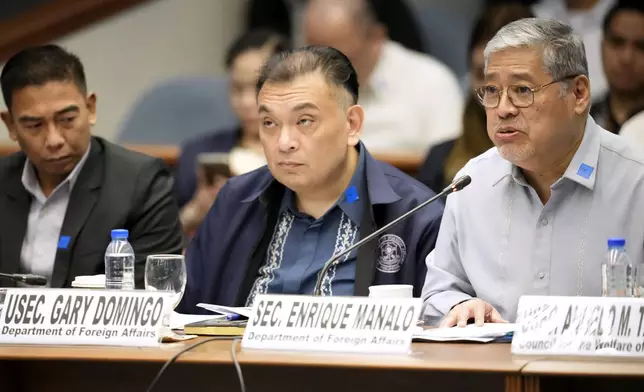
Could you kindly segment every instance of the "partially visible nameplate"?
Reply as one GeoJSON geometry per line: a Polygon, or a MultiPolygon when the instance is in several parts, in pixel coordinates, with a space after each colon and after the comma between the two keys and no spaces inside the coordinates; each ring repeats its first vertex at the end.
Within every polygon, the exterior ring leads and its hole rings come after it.
{"type": "Polygon", "coordinates": [[[611,356],[644,357],[644,298],[589,297],[523,296],[519,299],[517,322],[518,327],[514,334],[512,348],[513,354],[571,356],[611,356]]]}
{"type": "Polygon", "coordinates": [[[11,344],[99,345],[134,346],[155,346],[160,342],[163,334],[164,317],[168,316],[172,308],[172,294],[164,292],[136,291],[106,291],[71,289],[40,289],[19,288],[6,290],[0,311],[0,343],[11,344]]]}
{"type": "Polygon", "coordinates": [[[390,299],[361,297],[331,297],[283,295],[259,295],[254,302],[242,341],[242,347],[248,349],[258,349],[379,353],[405,353],[409,352],[414,331],[416,327],[421,305],[420,298],[394,298],[390,299]]]}

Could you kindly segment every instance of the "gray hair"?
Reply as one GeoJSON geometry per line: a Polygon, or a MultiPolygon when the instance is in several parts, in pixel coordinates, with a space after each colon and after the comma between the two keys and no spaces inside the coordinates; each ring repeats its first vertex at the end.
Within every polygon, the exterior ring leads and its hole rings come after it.
{"type": "Polygon", "coordinates": [[[484,51],[485,69],[487,69],[490,54],[499,51],[509,48],[532,47],[540,47],[542,51],[542,58],[544,71],[551,75],[554,80],[561,80],[567,77],[579,75],[588,75],[588,67],[585,49],[582,38],[569,26],[556,20],[532,18],[524,18],[510,23],[501,28],[488,43],[484,51]]]}

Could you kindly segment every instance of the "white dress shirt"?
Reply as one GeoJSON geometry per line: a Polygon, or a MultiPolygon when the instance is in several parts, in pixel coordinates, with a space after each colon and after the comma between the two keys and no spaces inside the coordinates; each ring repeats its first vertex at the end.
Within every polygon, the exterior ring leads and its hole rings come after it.
{"type": "Polygon", "coordinates": [[[463,99],[458,79],[447,66],[429,56],[412,51],[395,42],[388,41],[384,46],[381,56],[370,78],[369,85],[361,87],[359,102],[366,112],[361,139],[370,152],[410,151],[423,153],[433,146],[447,140],[460,136],[463,106],[463,99]]]}
{"type": "Polygon", "coordinates": [[[581,36],[584,42],[589,70],[589,78],[591,82],[591,93],[592,98],[595,102],[604,98],[608,90],[608,86],[603,67],[601,52],[601,45],[603,37],[603,24],[605,16],[615,3],[615,0],[600,0],[592,9],[583,11],[569,10],[564,0],[543,0],[532,6],[533,13],[539,18],[552,19],[558,20],[571,26],[577,34],[581,36]]]}
{"type": "Polygon", "coordinates": [[[89,144],[87,150],[82,158],[65,180],[58,185],[47,198],[41,188],[32,163],[27,158],[22,175],[22,183],[26,190],[31,194],[32,198],[28,219],[27,228],[21,250],[21,273],[31,273],[46,277],[49,283],[52,277],[57,250],[59,246],[60,234],[72,189],[89,154],[89,144]]]}
{"type": "Polygon", "coordinates": [[[601,296],[601,266],[607,251],[607,239],[613,237],[626,238],[626,252],[634,263],[643,263],[644,256],[644,155],[630,146],[626,139],[602,129],[589,116],[582,142],[563,176],[551,186],[551,197],[544,206],[533,188],[527,183],[519,169],[501,157],[495,148],[471,160],[458,175],[469,174],[473,180],[467,188],[448,197],[435,249],[426,259],[428,269],[422,295],[427,304],[426,314],[433,324],[456,304],[473,297],[477,297],[493,305],[505,319],[514,322],[520,295],[601,296]]]}

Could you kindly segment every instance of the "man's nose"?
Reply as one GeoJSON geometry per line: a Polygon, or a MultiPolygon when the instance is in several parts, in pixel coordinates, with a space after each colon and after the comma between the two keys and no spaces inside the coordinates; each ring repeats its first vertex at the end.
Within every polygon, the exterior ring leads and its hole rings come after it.
{"type": "Polygon", "coordinates": [[[280,131],[278,142],[279,148],[281,152],[289,152],[297,149],[298,144],[296,139],[294,130],[288,126],[283,126],[280,131]]]}
{"type": "Polygon", "coordinates": [[[57,127],[55,123],[49,123],[47,130],[46,141],[46,147],[49,149],[56,150],[63,146],[65,142],[65,139],[60,131],[57,127]]]}
{"type": "Polygon", "coordinates": [[[499,117],[504,118],[513,117],[519,114],[519,109],[513,104],[507,92],[501,94],[499,99],[499,103],[496,109],[496,112],[499,117]]]}

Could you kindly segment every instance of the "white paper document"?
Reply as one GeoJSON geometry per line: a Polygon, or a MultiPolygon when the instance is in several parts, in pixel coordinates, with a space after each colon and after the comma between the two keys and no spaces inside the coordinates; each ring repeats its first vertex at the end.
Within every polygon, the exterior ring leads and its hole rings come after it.
{"type": "Polygon", "coordinates": [[[414,334],[413,338],[419,340],[444,342],[447,341],[469,341],[486,343],[513,334],[517,328],[517,324],[505,323],[487,323],[482,326],[477,326],[474,324],[470,324],[465,327],[437,328],[419,331],[414,334]]]}
{"type": "Polygon", "coordinates": [[[251,307],[230,307],[218,305],[199,303],[197,306],[215,313],[223,314],[224,315],[237,314],[245,317],[250,318],[251,312],[251,307]]]}

